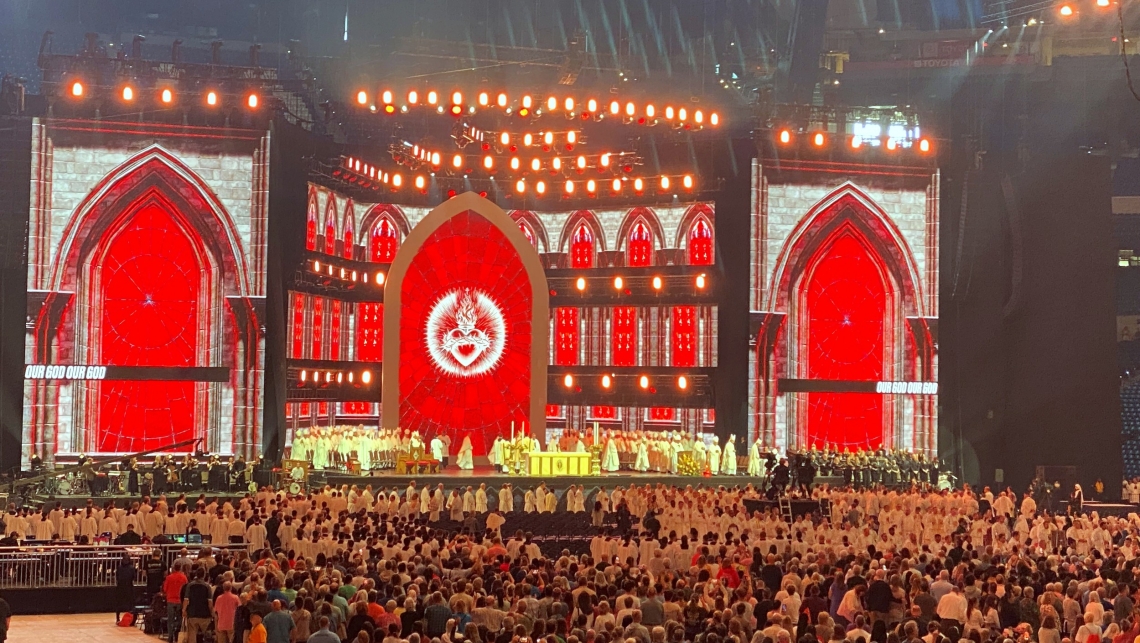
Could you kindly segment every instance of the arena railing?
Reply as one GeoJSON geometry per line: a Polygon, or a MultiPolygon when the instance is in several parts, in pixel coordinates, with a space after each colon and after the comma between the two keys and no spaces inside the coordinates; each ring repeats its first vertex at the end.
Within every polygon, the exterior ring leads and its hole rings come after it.
{"type": "Polygon", "coordinates": [[[0,589],[83,588],[116,587],[116,572],[126,554],[130,556],[136,567],[135,585],[147,585],[146,564],[156,550],[161,553],[165,569],[169,569],[184,549],[192,561],[202,547],[226,550],[245,550],[249,546],[241,544],[205,545],[191,544],[121,546],[113,545],[101,546],[60,544],[56,545],[30,545],[19,547],[0,547],[0,589]]]}

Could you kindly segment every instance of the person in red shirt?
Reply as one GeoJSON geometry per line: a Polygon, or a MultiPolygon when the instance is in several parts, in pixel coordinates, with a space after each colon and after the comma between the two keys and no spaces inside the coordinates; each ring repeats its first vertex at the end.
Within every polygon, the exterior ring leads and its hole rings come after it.
{"type": "Polygon", "coordinates": [[[166,597],[168,617],[167,624],[169,643],[175,643],[181,625],[182,603],[181,591],[188,582],[181,563],[175,563],[172,573],[168,574],[163,582],[163,592],[166,597]]]}
{"type": "Polygon", "coordinates": [[[379,626],[381,621],[381,617],[385,614],[385,608],[378,603],[378,593],[375,589],[368,592],[368,598],[367,611],[368,615],[372,620],[374,625],[379,626]]]}
{"type": "Polygon", "coordinates": [[[732,589],[736,589],[740,585],[741,579],[737,570],[733,567],[728,559],[722,559],[717,575],[717,579],[725,581],[728,587],[732,589]]]}

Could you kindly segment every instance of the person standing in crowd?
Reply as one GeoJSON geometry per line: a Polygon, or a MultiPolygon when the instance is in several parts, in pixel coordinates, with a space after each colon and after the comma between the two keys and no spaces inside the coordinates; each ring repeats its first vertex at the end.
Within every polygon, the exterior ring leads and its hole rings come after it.
{"type": "Polygon", "coordinates": [[[193,580],[185,584],[181,590],[183,626],[187,633],[187,643],[197,643],[199,633],[205,635],[212,623],[214,610],[212,588],[204,581],[205,571],[201,566],[192,571],[193,580]]]}
{"type": "Polygon", "coordinates": [[[115,572],[116,580],[116,612],[115,621],[119,624],[122,612],[133,613],[135,606],[135,582],[137,575],[137,568],[129,553],[124,552],[120,563],[115,572]]]}
{"type": "Polygon", "coordinates": [[[181,564],[176,561],[171,573],[166,576],[163,585],[163,589],[167,602],[167,631],[169,643],[174,643],[181,628],[182,611],[182,589],[189,581],[183,572],[181,564]]]}

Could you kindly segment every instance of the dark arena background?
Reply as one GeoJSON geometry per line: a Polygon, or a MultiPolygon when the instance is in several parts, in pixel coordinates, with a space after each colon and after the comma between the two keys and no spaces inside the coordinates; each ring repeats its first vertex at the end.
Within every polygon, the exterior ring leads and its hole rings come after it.
{"type": "MultiPolygon", "coordinates": [[[[631,3],[490,0],[405,3],[255,2],[232,12],[213,2],[163,8],[53,0],[0,3],[0,468],[8,480],[93,457],[219,456],[256,461],[262,483],[302,460],[317,479],[402,481],[434,470],[432,438],[446,436],[452,465],[469,439],[476,480],[498,477],[502,442],[530,435],[550,449],[594,451],[576,476],[708,474],[729,485],[727,465],[690,468],[651,453],[736,451],[742,476],[751,454],[814,454],[831,483],[851,481],[849,460],[906,462],[932,482],[1010,485],[1021,491],[1035,476],[1117,492],[1123,476],[1140,476],[1140,279],[1140,227],[1140,107],[1123,73],[1136,47],[1114,39],[1140,25],[1131,5],[1119,13],[1023,2],[859,12],[848,3],[734,1],[631,3]],[[635,464],[638,441],[654,443],[645,469],[635,464]],[[623,444],[611,469],[602,450],[612,440],[623,444]]],[[[553,459],[539,473],[565,473],[579,461],[553,459]]]]}

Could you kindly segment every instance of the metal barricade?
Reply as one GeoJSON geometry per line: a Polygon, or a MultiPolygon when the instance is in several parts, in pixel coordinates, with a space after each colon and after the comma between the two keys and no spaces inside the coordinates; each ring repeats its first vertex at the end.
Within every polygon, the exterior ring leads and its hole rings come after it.
{"type": "Polygon", "coordinates": [[[215,547],[208,545],[175,545],[106,546],[53,545],[17,547],[0,547],[0,589],[26,589],[66,587],[87,588],[116,587],[116,572],[125,555],[130,557],[136,568],[135,585],[147,584],[146,563],[156,550],[162,554],[164,568],[169,569],[185,548],[190,559],[194,560],[202,547],[227,551],[244,550],[246,546],[226,544],[215,547]]]}

